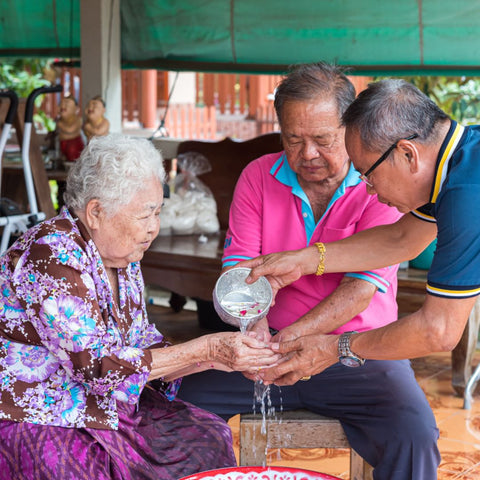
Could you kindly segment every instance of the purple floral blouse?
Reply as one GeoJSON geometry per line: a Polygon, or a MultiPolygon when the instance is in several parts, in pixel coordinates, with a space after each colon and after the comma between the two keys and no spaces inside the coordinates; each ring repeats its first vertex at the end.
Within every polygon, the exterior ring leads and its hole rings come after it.
{"type": "MultiPolygon", "coordinates": [[[[143,295],[144,286],[139,263],[133,263],[123,269],[118,269],[119,306],[114,303],[112,290],[99,252],[82,223],[64,208],[59,215],[32,228],[0,257],[0,419],[66,427],[85,427],[116,429],[118,425],[117,402],[136,404],[149,376],[151,365],[151,354],[147,347],[169,345],[154,326],[148,323],[143,295]]],[[[173,399],[181,383],[177,381],[164,384],[166,397],[173,399]]]]}

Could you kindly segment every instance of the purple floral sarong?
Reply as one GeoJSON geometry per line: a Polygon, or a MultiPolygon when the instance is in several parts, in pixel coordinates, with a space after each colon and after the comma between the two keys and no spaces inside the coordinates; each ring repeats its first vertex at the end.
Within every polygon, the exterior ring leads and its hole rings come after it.
{"type": "Polygon", "coordinates": [[[174,480],[201,471],[236,465],[230,428],[224,421],[215,415],[179,400],[169,401],[162,394],[146,388],[140,398],[139,407],[117,402],[119,415],[119,429],[115,431],[86,428],[66,428],[0,420],[0,480],[144,480],[174,480]]]}

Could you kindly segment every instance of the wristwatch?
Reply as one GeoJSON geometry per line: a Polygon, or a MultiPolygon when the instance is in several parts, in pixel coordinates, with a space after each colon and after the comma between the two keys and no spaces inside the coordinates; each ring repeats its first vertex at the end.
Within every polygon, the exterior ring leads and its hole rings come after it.
{"type": "Polygon", "coordinates": [[[348,367],[358,367],[364,365],[365,359],[352,352],[350,348],[350,338],[352,334],[359,333],[356,331],[350,331],[344,333],[340,335],[338,344],[338,348],[339,362],[348,367]]]}

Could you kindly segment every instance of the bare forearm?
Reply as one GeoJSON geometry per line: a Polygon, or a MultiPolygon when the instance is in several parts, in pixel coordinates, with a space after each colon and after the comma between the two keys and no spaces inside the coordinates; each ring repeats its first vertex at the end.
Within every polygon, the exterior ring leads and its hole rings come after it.
{"type": "MultiPolygon", "coordinates": [[[[372,270],[396,264],[415,257],[437,236],[436,224],[422,221],[410,214],[406,214],[394,224],[375,227],[358,233],[342,240],[325,244],[326,250],[324,257],[326,273],[338,273],[372,270]]],[[[265,255],[242,263],[242,265],[253,269],[246,281],[250,283],[257,280],[261,276],[266,276],[275,292],[297,280],[302,276],[316,273],[320,258],[317,246],[311,246],[303,249],[265,255]]]]}
{"type": "Polygon", "coordinates": [[[190,373],[198,372],[208,369],[245,371],[254,368],[265,367],[277,363],[279,355],[272,351],[269,344],[263,340],[257,339],[255,334],[244,335],[239,332],[218,332],[213,334],[206,335],[181,344],[165,348],[151,349],[152,355],[151,373],[149,379],[162,378],[166,380],[171,380],[190,373]]]}
{"type": "Polygon", "coordinates": [[[207,369],[204,365],[208,361],[207,354],[207,337],[200,337],[179,345],[175,345],[165,348],[160,348],[152,349],[152,365],[149,380],[160,378],[167,380],[171,380],[187,374],[185,372],[192,373],[196,371],[200,371],[207,369]]]}
{"type": "Polygon", "coordinates": [[[311,310],[290,326],[282,330],[282,333],[288,333],[292,338],[315,333],[321,333],[326,334],[331,332],[348,322],[357,315],[367,308],[372,298],[376,291],[376,287],[371,283],[357,278],[349,277],[344,277],[342,281],[332,294],[327,297],[311,310]]]}
{"type": "Polygon", "coordinates": [[[381,226],[360,232],[350,237],[326,245],[325,272],[341,272],[370,270],[400,263],[415,257],[425,249],[436,237],[437,231],[435,224],[418,220],[412,214],[407,214],[394,224],[381,226]]]}
{"type": "Polygon", "coordinates": [[[427,295],[425,303],[420,310],[384,327],[352,336],[351,343],[351,350],[365,358],[378,360],[387,359],[393,360],[398,359],[415,358],[427,355],[434,352],[451,351],[460,339],[475,299],[441,299],[427,295]]]}

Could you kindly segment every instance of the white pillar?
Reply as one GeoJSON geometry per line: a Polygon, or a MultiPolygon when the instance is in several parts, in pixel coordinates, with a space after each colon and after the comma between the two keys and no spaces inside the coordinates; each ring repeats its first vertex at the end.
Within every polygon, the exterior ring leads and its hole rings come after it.
{"type": "Polygon", "coordinates": [[[81,67],[82,113],[84,110],[87,102],[96,95],[100,95],[106,102],[106,116],[110,123],[110,132],[121,132],[122,126],[121,60],[120,43],[120,0],[81,0],[80,4],[81,32],[81,67]]]}
{"type": "Polygon", "coordinates": [[[179,72],[177,77],[177,72],[169,72],[168,77],[169,90],[175,84],[170,101],[173,104],[195,104],[196,98],[196,93],[195,72],[179,72]]]}

